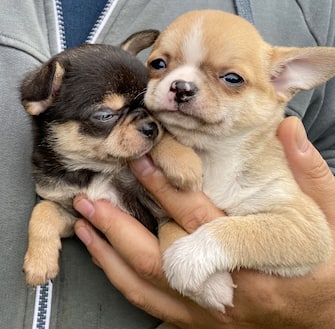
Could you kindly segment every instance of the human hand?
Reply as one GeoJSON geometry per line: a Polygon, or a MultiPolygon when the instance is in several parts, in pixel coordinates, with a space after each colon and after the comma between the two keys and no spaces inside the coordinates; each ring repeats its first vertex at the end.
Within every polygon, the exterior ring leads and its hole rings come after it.
{"type": "MultiPolygon", "coordinates": [[[[77,222],[75,229],[79,237],[84,241],[93,257],[115,286],[120,289],[128,299],[154,316],[177,324],[182,328],[296,328],[335,328],[333,316],[335,304],[335,256],[328,264],[324,264],[318,271],[305,277],[292,279],[271,277],[257,272],[244,270],[233,273],[234,280],[238,287],[235,292],[234,308],[227,308],[227,316],[204,310],[170,291],[164,290],[165,283],[161,269],[161,259],[157,240],[137,221],[103,200],[92,203],[79,197],[75,201],[75,206],[88,218],[90,222],[105,234],[110,244],[99,237],[88,223],[81,221],[77,222]]],[[[332,198],[335,192],[335,179],[318,153],[306,139],[303,128],[297,119],[290,118],[283,121],[278,131],[278,135],[283,144],[291,168],[297,181],[305,192],[315,199],[327,216],[332,226],[335,220],[335,211],[332,198]]],[[[200,225],[223,214],[200,192],[192,193],[176,191],[168,184],[160,172],[143,160],[134,164],[135,174],[139,179],[157,198],[175,220],[190,233],[200,225]]]]}
{"type": "MultiPolygon", "coordinates": [[[[256,272],[243,270],[233,273],[234,282],[239,286],[236,290],[234,302],[235,308],[229,310],[229,314],[238,323],[245,321],[252,328],[277,328],[312,329],[320,328],[335,329],[335,256],[334,252],[328,263],[322,265],[314,272],[304,277],[296,278],[283,278],[267,276],[256,272]]],[[[334,201],[335,189],[335,179],[328,166],[314,147],[307,139],[304,128],[298,118],[290,117],[283,121],[278,130],[278,136],[284,148],[287,159],[296,180],[303,191],[315,200],[326,215],[333,233],[333,237],[335,242],[335,205],[334,201]]]]}
{"type": "MultiPolygon", "coordinates": [[[[80,220],[75,223],[75,232],[85,245],[91,254],[95,263],[101,267],[114,286],[121,291],[130,302],[152,315],[165,321],[173,323],[183,328],[205,329],[212,328],[221,328],[222,321],[231,321],[228,317],[218,313],[214,315],[209,311],[204,309],[187,299],[168,289],[162,270],[161,253],[158,239],[134,218],[126,214],[108,202],[103,200],[93,202],[89,201],[83,196],[79,196],[74,201],[74,207],[86,217],[88,221],[80,220]],[[105,235],[107,241],[100,236],[94,228],[96,228],[105,235]]],[[[154,179],[156,183],[151,187],[162,195],[171,196],[166,203],[172,214],[190,233],[203,223],[223,214],[200,192],[189,193],[175,190],[168,184],[162,174],[144,159],[137,163],[137,170],[145,174],[147,179],[154,179]],[[177,198],[182,205],[189,205],[181,207],[172,207],[177,198]],[[146,172],[149,168],[155,170],[150,173],[146,172]]]]}

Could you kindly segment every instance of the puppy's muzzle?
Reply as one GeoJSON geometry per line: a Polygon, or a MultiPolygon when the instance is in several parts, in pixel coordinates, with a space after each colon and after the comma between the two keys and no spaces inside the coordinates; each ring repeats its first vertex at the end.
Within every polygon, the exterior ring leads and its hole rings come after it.
{"type": "Polygon", "coordinates": [[[192,82],[188,82],[183,80],[176,80],[172,82],[170,87],[170,91],[175,94],[175,101],[178,103],[189,102],[196,94],[198,90],[197,86],[192,82]]]}
{"type": "Polygon", "coordinates": [[[158,126],[155,122],[146,122],[148,123],[144,123],[142,127],[139,128],[140,133],[146,137],[154,140],[158,135],[159,131],[158,126]]]}
{"type": "Polygon", "coordinates": [[[132,109],[128,109],[127,113],[129,113],[129,111],[132,118],[132,122],[137,122],[137,129],[143,136],[152,140],[155,140],[158,136],[160,131],[160,127],[159,127],[157,122],[154,121],[146,109],[139,107],[141,108],[132,109]]]}

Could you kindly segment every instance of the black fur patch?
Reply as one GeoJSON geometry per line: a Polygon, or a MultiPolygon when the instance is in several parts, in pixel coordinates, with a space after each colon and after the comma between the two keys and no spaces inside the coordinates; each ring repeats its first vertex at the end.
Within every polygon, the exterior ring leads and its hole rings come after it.
{"type": "MultiPolygon", "coordinates": [[[[147,70],[141,62],[131,55],[117,47],[105,45],[85,45],[62,52],[53,58],[45,65],[31,74],[24,80],[21,90],[23,103],[40,102],[41,106],[45,106],[42,111],[37,111],[37,116],[32,113],[32,121],[34,140],[34,148],[32,157],[34,177],[37,185],[43,189],[53,189],[60,185],[63,190],[69,187],[80,190],[88,187],[97,173],[95,169],[89,167],[78,170],[70,170],[63,158],[54,148],[53,136],[51,132],[52,127],[74,121],[78,125],[80,135],[103,140],[107,137],[116,125],[120,125],[127,119],[128,123],[147,118],[149,114],[143,104],[143,95],[147,82],[147,70]],[[111,114],[113,119],[109,120],[109,115],[112,109],[107,108],[103,102],[106,96],[112,94],[121,95],[124,100],[123,107],[111,114]],[[57,64],[61,67],[58,86],[53,86],[54,77],[57,72],[57,64]]],[[[110,180],[110,184],[117,189],[123,204],[131,214],[140,220],[153,232],[157,232],[157,216],[163,216],[163,212],[130,172],[125,160],[114,159],[117,169],[114,174],[106,174],[106,179],[110,180]]],[[[72,213],[76,213],[70,208],[71,202],[67,197],[61,205],[72,213]]]]}

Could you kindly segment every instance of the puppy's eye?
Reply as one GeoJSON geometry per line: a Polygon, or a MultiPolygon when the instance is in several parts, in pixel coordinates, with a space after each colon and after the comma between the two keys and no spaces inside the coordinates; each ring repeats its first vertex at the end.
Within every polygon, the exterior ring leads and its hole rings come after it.
{"type": "Polygon", "coordinates": [[[236,87],[240,86],[244,83],[244,79],[239,75],[235,73],[228,73],[228,74],[220,76],[219,78],[226,84],[232,86],[236,87]]]}
{"type": "Polygon", "coordinates": [[[98,123],[105,123],[113,121],[116,121],[118,116],[116,113],[110,110],[105,110],[101,111],[98,111],[94,113],[91,117],[91,120],[98,123]]]}
{"type": "Polygon", "coordinates": [[[159,58],[160,59],[156,59],[150,62],[151,69],[152,68],[156,70],[162,70],[167,68],[167,64],[166,63],[163,59],[159,58]]]}

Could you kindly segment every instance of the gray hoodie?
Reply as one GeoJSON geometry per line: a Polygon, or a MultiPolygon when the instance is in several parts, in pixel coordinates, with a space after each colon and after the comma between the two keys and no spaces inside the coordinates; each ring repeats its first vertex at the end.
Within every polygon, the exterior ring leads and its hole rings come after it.
{"type": "MultiPolygon", "coordinates": [[[[26,286],[21,268],[27,241],[27,226],[31,211],[36,201],[30,168],[31,140],[30,124],[19,101],[18,87],[24,74],[47,60],[53,55],[62,50],[62,22],[56,0],[0,0],[0,114],[1,130],[0,146],[1,162],[0,171],[1,183],[0,204],[1,210],[0,237],[0,328],[12,329],[25,328],[32,328],[36,291],[26,286]]],[[[132,306],[114,288],[99,269],[92,264],[89,254],[76,238],[64,240],[60,264],[61,272],[53,285],[51,307],[43,309],[51,311],[50,329],[125,328],[154,328],[158,321],[132,306]]],[[[297,46],[334,46],[335,20],[335,3],[331,0],[316,1],[312,0],[250,0],[254,23],[266,40],[274,45],[297,46]]],[[[235,13],[237,4],[240,14],[249,14],[248,1],[240,0],[209,1],[195,0],[160,0],[138,0],[134,1],[114,0],[110,4],[91,37],[89,42],[117,44],[135,31],[150,28],[162,29],[175,18],[188,10],[204,8],[221,9],[235,13]]],[[[287,113],[302,118],[310,139],[319,150],[335,174],[335,79],[313,91],[300,94],[290,103],[287,113]]],[[[45,303],[51,300],[46,298],[45,303]]],[[[44,291],[50,296],[50,292],[44,291]]]]}

